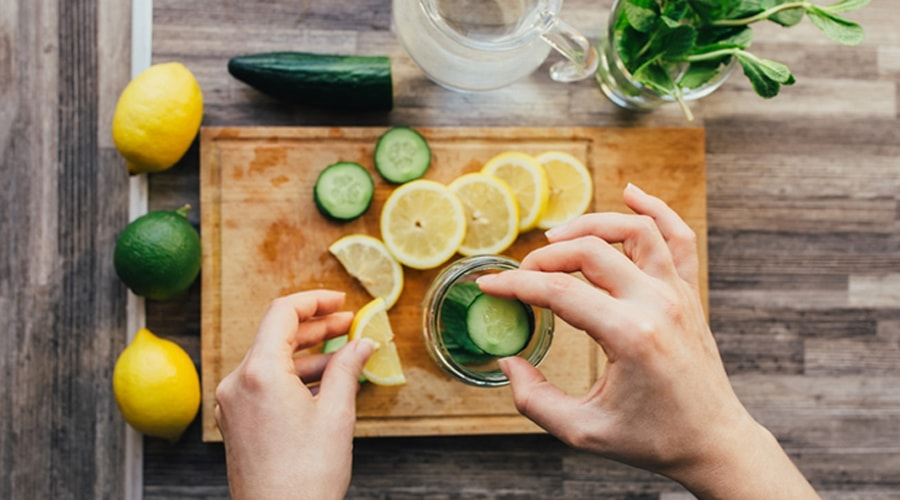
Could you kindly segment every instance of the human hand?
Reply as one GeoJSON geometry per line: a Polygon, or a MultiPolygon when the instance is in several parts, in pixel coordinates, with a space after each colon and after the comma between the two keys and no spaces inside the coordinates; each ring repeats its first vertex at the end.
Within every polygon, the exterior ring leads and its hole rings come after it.
{"type": "Polygon", "coordinates": [[[601,213],[587,215],[546,233],[550,244],[527,255],[519,269],[479,278],[478,283],[484,292],[547,307],[574,327],[584,330],[602,347],[608,359],[605,373],[587,394],[578,397],[565,394],[525,360],[514,356],[499,361],[509,379],[519,411],[570,445],[671,477],[701,497],[756,498],[815,498],[815,494],[768,431],[757,423],[737,398],[728,379],[700,299],[696,234],[663,202],[630,185],[624,192],[624,201],[636,214],[601,213]],[[580,270],[585,280],[569,274],[580,270]],[[790,489],[766,490],[773,485],[790,489]],[[621,252],[612,245],[622,243],[621,252]]]}
{"type": "Polygon", "coordinates": [[[334,354],[294,356],[299,351],[346,332],[354,316],[349,312],[337,312],[344,302],[344,293],[322,290],[296,293],[273,301],[261,322],[254,342],[236,370],[224,378],[217,388],[215,418],[224,438],[229,484],[233,499],[305,498],[314,499],[343,498],[350,481],[356,396],[360,371],[374,349],[371,340],[352,341],[334,354]],[[320,385],[311,389],[306,385],[319,381],[320,385]]]}

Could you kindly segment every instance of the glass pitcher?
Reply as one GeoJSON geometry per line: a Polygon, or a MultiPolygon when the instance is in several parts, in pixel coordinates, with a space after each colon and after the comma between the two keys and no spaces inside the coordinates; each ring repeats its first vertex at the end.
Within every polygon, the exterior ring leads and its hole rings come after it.
{"type": "Polygon", "coordinates": [[[541,65],[553,48],[566,58],[551,66],[550,75],[554,81],[569,82],[590,77],[597,67],[598,56],[592,44],[580,33],[557,17],[563,0],[393,0],[394,29],[401,44],[413,60],[430,79],[447,88],[459,91],[491,90],[508,85],[531,73],[541,65]]]}

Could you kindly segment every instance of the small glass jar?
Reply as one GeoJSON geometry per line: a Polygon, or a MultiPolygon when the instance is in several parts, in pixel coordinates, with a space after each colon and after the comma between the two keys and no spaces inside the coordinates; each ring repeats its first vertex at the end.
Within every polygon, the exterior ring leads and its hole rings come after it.
{"type": "MultiPolygon", "coordinates": [[[[652,88],[643,85],[635,79],[625,66],[619,56],[615,41],[616,37],[616,24],[619,18],[624,15],[627,2],[623,0],[614,0],[607,26],[607,33],[598,39],[597,46],[600,61],[595,74],[595,78],[602,91],[613,103],[625,109],[642,112],[649,112],[664,104],[677,102],[676,98],[670,95],[664,95],[652,88]]],[[[732,57],[720,67],[716,76],[696,88],[682,89],[683,112],[692,120],[692,115],[684,103],[702,98],[717,90],[730,76],[735,67],[736,58],[732,57]]],[[[686,63],[683,69],[688,69],[686,63]]]]}
{"type": "MultiPolygon", "coordinates": [[[[426,293],[423,303],[423,330],[425,344],[429,354],[442,370],[461,382],[480,387],[494,387],[506,385],[510,382],[500,369],[494,356],[473,356],[469,359],[461,359],[469,356],[452,355],[442,333],[442,320],[441,316],[444,301],[449,290],[455,283],[466,281],[475,281],[479,276],[518,268],[518,262],[508,257],[493,255],[479,255],[460,259],[443,269],[434,280],[426,293]]],[[[525,305],[532,308],[534,329],[526,346],[516,355],[525,359],[535,367],[542,362],[549,350],[552,340],[554,325],[554,314],[547,308],[525,305]]]]}

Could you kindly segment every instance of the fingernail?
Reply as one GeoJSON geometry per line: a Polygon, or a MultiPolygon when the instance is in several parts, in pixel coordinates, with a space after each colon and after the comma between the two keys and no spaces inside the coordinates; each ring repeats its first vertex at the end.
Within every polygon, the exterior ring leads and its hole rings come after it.
{"type": "Polygon", "coordinates": [[[551,240],[555,237],[561,234],[563,231],[564,226],[558,226],[551,228],[544,233],[546,238],[549,240],[551,240]]]}
{"type": "Polygon", "coordinates": [[[641,194],[646,194],[643,190],[634,184],[630,182],[626,185],[626,190],[633,190],[638,193],[641,194]]]}
{"type": "Polygon", "coordinates": [[[486,274],[481,276],[480,276],[475,280],[477,284],[481,285],[483,284],[487,284],[490,282],[495,280],[497,275],[495,274],[486,274]]]}

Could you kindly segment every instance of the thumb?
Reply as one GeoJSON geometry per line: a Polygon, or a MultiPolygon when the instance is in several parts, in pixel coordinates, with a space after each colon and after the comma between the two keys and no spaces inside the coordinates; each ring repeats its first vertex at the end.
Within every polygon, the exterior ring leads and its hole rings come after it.
{"type": "Polygon", "coordinates": [[[340,349],[336,351],[326,367],[322,377],[320,388],[320,400],[330,408],[355,408],[355,401],[359,383],[358,378],[363,367],[376,348],[375,342],[368,338],[364,338],[350,342],[340,349]]]}
{"type": "Polygon", "coordinates": [[[552,434],[560,437],[566,429],[570,426],[576,410],[576,401],[560,389],[547,381],[543,374],[526,360],[519,357],[509,357],[498,360],[499,366],[509,379],[516,407],[519,412],[552,434]]]}

